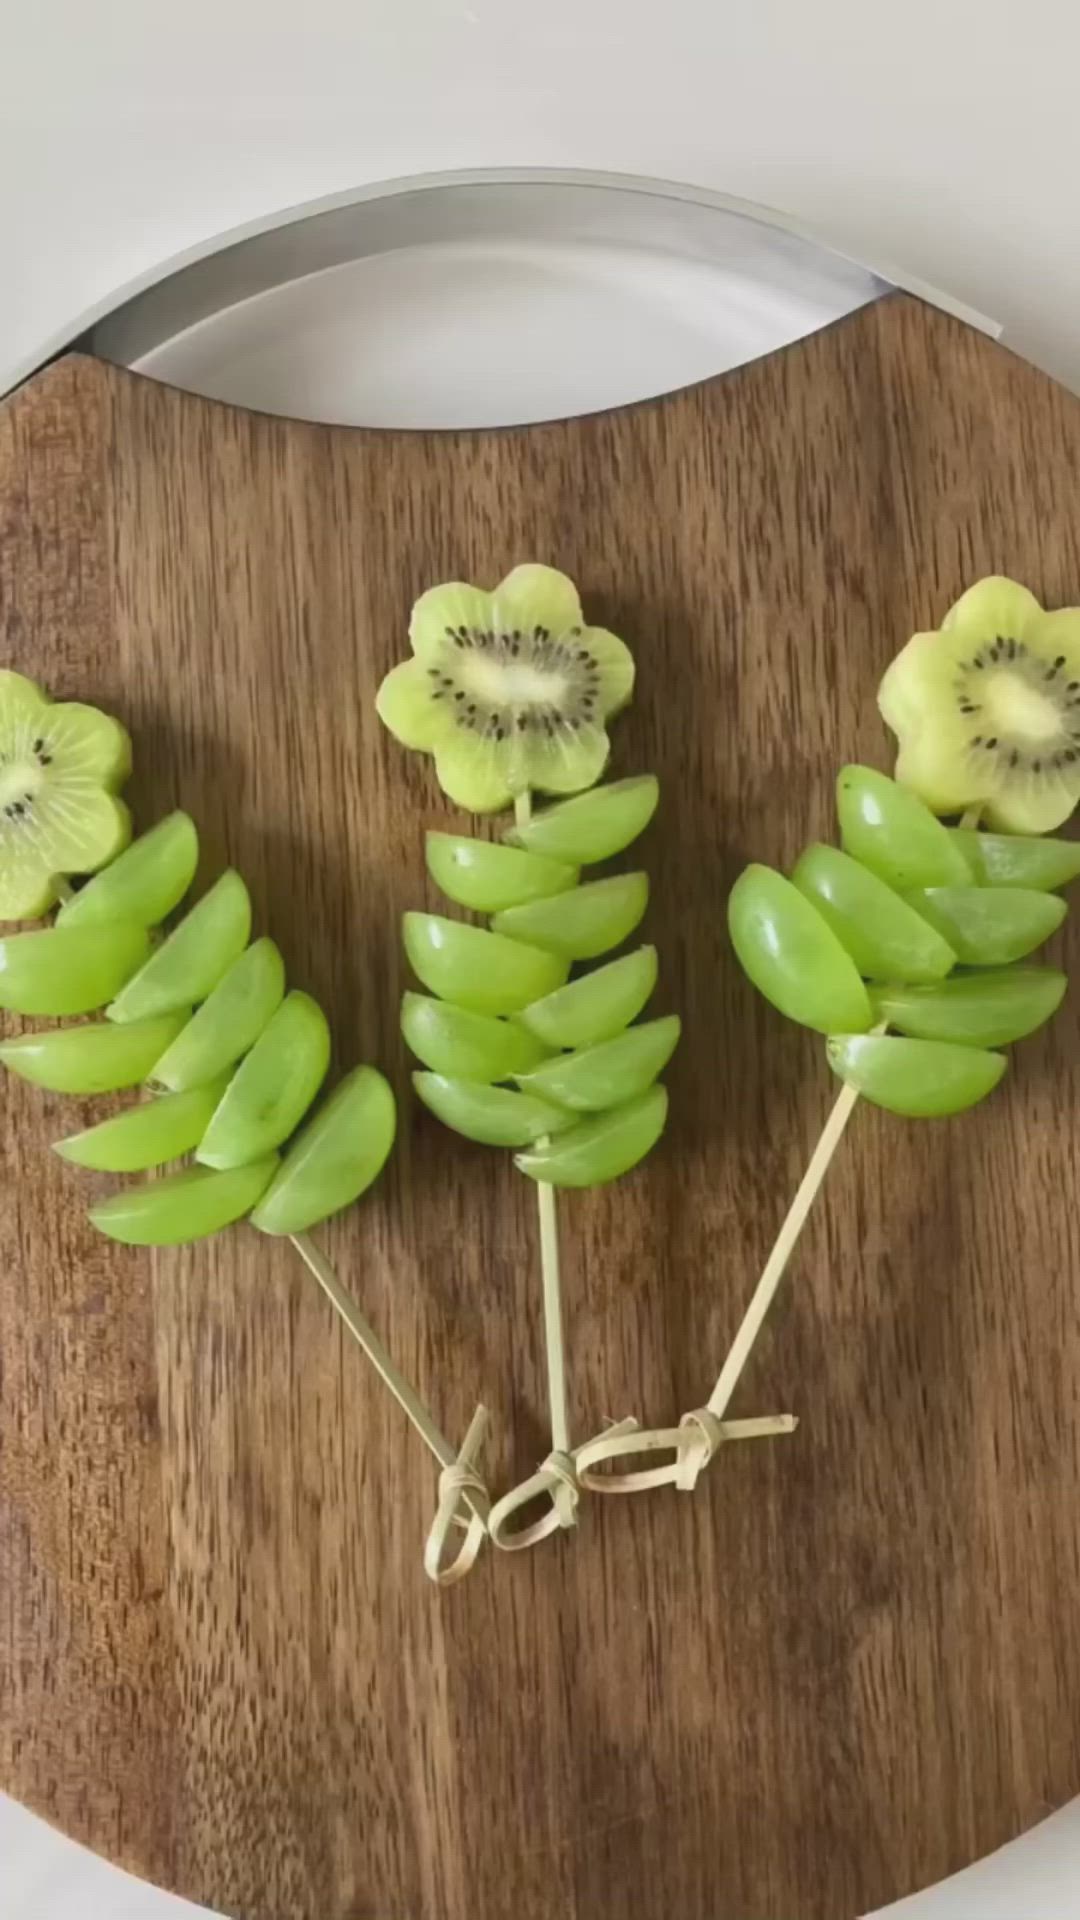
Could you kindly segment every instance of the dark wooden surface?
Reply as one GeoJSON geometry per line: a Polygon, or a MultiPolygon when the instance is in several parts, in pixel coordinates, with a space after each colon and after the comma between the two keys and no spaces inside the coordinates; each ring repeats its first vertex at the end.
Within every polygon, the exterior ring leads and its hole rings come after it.
{"type": "MultiPolygon", "coordinates": [[[[0,1784],[83,1841],[147,1877],[249,1920],[842,1920],[965,1864],[1080,1790],[1080,1328],[1076,1006],[1017,1050],[1003,1091],[969,1117],[923,1127],[860,1111],[737,1398],[737,1411],[799,1411],[796,1438],[729,1449],[695,1493],[586,1504],[578,1534],[514,1558],[489,1555],[464,1585],[439,1595],[419,1570],[433,1469],[292,1254],[241,1230],[190,1251],[128,1255],[97,1241],[82,1219],[87,1186],[45,1150],[76,1122],[69,1103],[4,1083],[0,1182],[0,1784]]],[[[663,1424],[706,1394],[833,1093],[820,1044],[774,1017],[739,976],[724,935],[725,892],[748,855],[784,864],[831,825],[833,774],[849,756],[889,764],[873,694],[900,642],[985,570],[1013,571],[1053,604],[1080,598],[1080,405],[980,335],[897,296],[761,363],[655,405],[524,432],[425,436],[332,431],[233,413],[82,359],[62,361],[0,409],[0,609],[4,662],[124,716],[136,741],[134,800],[143,823],[180,802],[199,819],[207,875],[232,858],[292,971],[331,1011],[339,1058],[382,1061],[405,1096],[400,1153],[375,1196],[325,1236],[342,1273],[455,1437],[481,1393],[498,1416],[491,1476],[500,1487],[544,1449],[532,1192],[497,1152],[469,1148],[411,1106],[398,1030],[398,913],[426,899],[421,831],[450,818],[425,765],[381,734],[372,701],[420,588],[451,575],[491,582],[519,558],[550,558],[580,580],[590,613],[628,637],[640,665],[637,702],[616,727],[616,770],[659,772],[664,806],[645,843],[666,1008],[682,1012],[688,1036],[671,1072],[672,1130],[644,1172],[564,1208],[572,1414],[579,1434],[612,1414],[663,1424]]]]}

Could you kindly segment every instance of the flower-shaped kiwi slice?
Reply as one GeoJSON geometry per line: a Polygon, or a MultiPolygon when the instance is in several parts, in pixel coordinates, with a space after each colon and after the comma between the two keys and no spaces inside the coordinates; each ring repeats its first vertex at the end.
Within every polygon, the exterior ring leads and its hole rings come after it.
{"type": "Polygon", "coordinates": [[[993,576],[976,583],[951,607],[939,631],[915,634],[888,669],[879,689],[879,709],[900,742],[895,775],[938,813],[953,813],[980,804],[986,825],[1006,831],[1034,834],[1050,832],[1068,818],[1080,798],[1080,607],[1046,612],[1028,589],[1008,578],[993,576]]]}
{"type": "Polygon", "coordinates": [[[477,814],[501,810],[529,789],[565,795],[590,787],[601,775],[610,751],[605,722],[631,699],[635,668],[628,647],[612,633],[586,624],[576,586],[564,574],[541,564],[517,566],[492,592],[456,581],[425,592],[414,606],[410,629],[414,658],[392,670],[380,687],[377,704],[381,719],[405,746],[433,753],[439,785],[456,804],[477,814]]]}
{"type": "Polygon", "coordinates": [[[50,702],[34,683],[14,671],[0,670],[0,920],[35,918],[47,912],[57,899],[56,876],[91,873],[113,858],[130,839],[130,814],[115,792],[131,769],[130,739],[120,723],[86,704],[50,702]]]}

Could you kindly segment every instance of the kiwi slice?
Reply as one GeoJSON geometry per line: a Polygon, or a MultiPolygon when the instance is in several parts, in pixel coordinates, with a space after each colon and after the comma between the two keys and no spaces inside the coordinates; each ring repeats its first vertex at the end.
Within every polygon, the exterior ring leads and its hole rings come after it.
{"type": "Polygon", "coordinates": [[[977,582],[948,613],[942,632],[915,635],[888,669],[879,692],[880,712],[899,737],[897,778],[920,793],[937,813],[950,813],[981,802],[985,824],[994,830],[1034,835],[1053,830],[1071,815],[1080,795],[1080,623],[1072,607],[1045,614],[1032,595],[1016,583],[1000,577],[977,582]]]}
{"type": "Polygon", "coordinates": [[[131,835],[130,814],[115,792],[130,771],[130,739],[120,723],[93,708],[76,703],[51,703],[33,683],[18,673],[0,669],[0,919],[39,918],[57,900],[56,876],[96,871],[124,847],[131,835]]]}
{"type": "Polygon", "coordinates": [[[490,595],[458,581],[425,592],[414,608],[410,629],[414,658],[391,671],[378,690],[377,710],[385,725],[407,746],[433,753],[440,785],[454,803],[476,813],[499,811],[515,796],[532,790],[568,795],[590,787],[600,777],[610,752],[605,721],[629,702],[634,682],[634,662],[624,642],[606,630],[586,625],[576,589],[566,576],[544,565],[528,564],[515,568],[490,595]]]}

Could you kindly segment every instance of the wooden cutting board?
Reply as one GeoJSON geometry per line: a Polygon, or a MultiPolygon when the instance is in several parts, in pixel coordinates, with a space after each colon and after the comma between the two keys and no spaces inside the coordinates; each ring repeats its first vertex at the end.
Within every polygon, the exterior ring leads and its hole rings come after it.
{"type": "MultiPolygon", "coordinates": [[[[0,1169],[0,1784],[80,1840],[146,1877],[249,1920],[844,1920],[962,1866],[1080,1791],[1080,1230],[1076,1120],[1080,1073],[1075,996],[1049,1030],[1018,1047],[1004,1089],[970,1116],[923,1126],[860,1110],[739,1393],[737,1412],[799,1412],[794,1438],[728,1448],[688,1496],[586,1501],[577,1535],[483,1562],[459,1588],[437,1593],[419,1568],[433,1497],[433,1466],[292,1253],[243,1229],[183,1252],[123,1253],[86,1226],[87,1183],[46,1151],[78,1118],[71,1105],[5,1080],[0,1169]]],[[[636,1176],[563,1207],[573,1425],[583,1435],[611,1414],[663,1425],[707,1393],[834,1092],[819,1043],[776,1017],[741,978],[725,938],[725,892],[748,856],[783,864],[832,827],[833,775],[851,756],[889,764],[874,689],[897,646],[984,571],[1010,571],[1053,605],[1080,599],[1080,404],[977,333],[898,295],[747,368],[655,404],[520,432],[423,434],[331,430],[238,413],[79,357],[59,361],[0,409],[0,591],[5,663],[118,713],[133,731],[139,821],[182,803],[199,821],[207,876],[235,861],[292,972],[330,1011],[339,1059],[382,1062],[402,1095],[401,1149],[375,1194],[324,1236],[334,1261],[452,1436],[482,1396],[497,1415],[489,1476],[503,1488],[545,1451],[533,1192],[498,1152],[471,1148],[415,1109],[398,1032],[400,911],[427,901],[422,830],[460,819],[376,722],[372,700],[423,586],[454,575],[490,582],[523,557],[557,562],[637,654],[638,698],[615,729],[618,772],[658,771],[664,805],[645,842],[665,1009],[684,1016],[667,1142],[636,1176]]]]}

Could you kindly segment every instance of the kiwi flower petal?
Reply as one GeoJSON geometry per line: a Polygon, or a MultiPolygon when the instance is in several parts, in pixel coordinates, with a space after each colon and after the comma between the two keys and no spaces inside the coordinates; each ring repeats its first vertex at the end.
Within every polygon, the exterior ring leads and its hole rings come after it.
{"type": "Polygon", "coordinates": [[[428,589],[415,603],[410,620],[409,636],[415,656],[429,666],[436,664],[444,657],[447,646],[463,642],[470,633],[489,629],[492,622],[492,595],[486,591],[463,582],[451,582],[428,589]]]}
{"type": "Polygon", "coordinates": [[[514,568],[497,587],[492,597],[499,625],[508,630],[532,631],[539,626],[558,636],[585,624],[578,590],[568,576],[553,568],[537,563],[525,563],[514,568]]]}
{"type": "Polygon", "coordinates": [[[1044,617],[1040,603],[1026,587],[1006,576],[993,575],[985,577],[966,590],[947,612],[942,624],[945,631],[967,632],[976,643],[996,634],[1024,638],[1029,624],[1044,617]]]}
{"type": "Polygon", "coordinates": [[[382,681],[376,699],[376,709],[381,720],[402,744],[413,750],[433,752],[454,727],[453,711],[447,704],[433,697],[433,688],[428,669],[415,659],[397,665],[382,681]]]}
{"type": "Polygon", "coordinates": [[[625,643],[605,629],[586,626],[575,583],[556,569],[532,563],[516,567],[491,593],[459,581],[432,588],[415,604],[410,625],[413,658],[394,668],[382,682],[375,705],[384,724],[407,747],[433,754],[440,786],[455,803],[473,812],[496,812],[530,789],[568,795],[589,787],[601,776],[610,752],[605,722],[630,700],[634,682],[634,661],[625,643]]]}
{"type": "Polygon", "coordinates": [[[115,792],[130,771],[131,749],[126,729],[109,716],[81,703],[54,703],[32,682],[14,671],[0,670],[0,919],[36,918],[48,911],[57,898],[56,879],[62,875],[91,873],[114,857],[130,839],[130,814],[115,792]]]}
{"type": "Polygon", "coordinates": [[[1046,613],[1025,586],[995,575],[971,586],[947,613],[940,631],[915,634],[887,670],[879,690],[879,708],[898,741],[896,776],[938,813],[952,813],[979,805],[987,825],[1009,832],[1050,832],[1068,818],[1080,800],[1080,607],[1046,613]]]}

